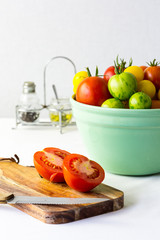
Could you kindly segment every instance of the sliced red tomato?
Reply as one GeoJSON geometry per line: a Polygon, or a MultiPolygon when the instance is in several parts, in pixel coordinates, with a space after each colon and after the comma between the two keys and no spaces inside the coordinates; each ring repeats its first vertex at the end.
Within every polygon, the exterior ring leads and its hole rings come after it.
{"type": "Polygon", "coordinates": [[[36,169],[40,175],[41,176],[46,179],[52,182],[64,182],[64,177],[62,169],[63,161],[63,160],[66,156],[70,154],[69,152],[56,148],[48,147],[50,148],[46,148],[42,150],[44,151],[39,151],[34,154],[34,164],[36,169]]]}
{"type": "Polygon", "coordinates": [[[67,184],[72,188],[78,191],[83,192],[87,192],[89,191],[98,185],[104,180],[105,174],[104,170],[103,169],[99,164],[94,161],[90,160],[86,157],[82,155],[76,154],[70,154],[65,157],[63,163],[63,168],[64,178],[67,184]]]}

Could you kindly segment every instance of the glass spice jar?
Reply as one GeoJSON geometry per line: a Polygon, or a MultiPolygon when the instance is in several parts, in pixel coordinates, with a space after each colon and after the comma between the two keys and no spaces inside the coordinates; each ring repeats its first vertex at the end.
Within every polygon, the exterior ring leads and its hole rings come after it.
{"type": "Polygon", "coordinates": [[[57,126],[60,124],[62,125],[60,126],[67,126],[70,122],[72,118],[72,112],[71,105],[69,99],[65,98],[61,99],[53,99],[52,98],[51,103],[48,108],[49,112],[49,116],[52,123],[57,126]]]}
{"type": "Polygon", "coordinates": [[[40,113],[41,108],[42,108],[39,102],[39,99],[36,93],[35,88],[36,87],[34,82],[24,82],[23,87],[23,91],[20,97],[18,107],[18,117],[19,121],[26,123],[32,123],[38,121],[40,113]]]}

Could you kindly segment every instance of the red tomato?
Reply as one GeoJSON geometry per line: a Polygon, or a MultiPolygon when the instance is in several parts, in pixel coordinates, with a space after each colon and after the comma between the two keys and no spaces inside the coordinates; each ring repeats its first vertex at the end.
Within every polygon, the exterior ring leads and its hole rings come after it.
{"type": "Polygon", "coordinates": [[[62,168],[63,163],[63,159],[68,155],[70,154],[69,152],[56,148],[48,147],[50,148],[46,148],[42,151],[39,151],[34,154],[34,164],[36,169],[40,175],[41,176],[48,180],[52,182],[64,182],[64,178],[62,168]]]}
{"type": "Polygon", "coordinates": [[[152,103],[151,108],[154,109],[159,109],[160,107],[160,100],[152,100],[152,103]]]}
{"type": "Polygon", "coordinates": [[[111,77],[116,74],[115,71],[115,67],[113,66],[109,66],[111,67],[107,68],[104,74],[104,79],[108,82],[111,77]]]}
{"type": "Polygon", "coordinates": [[[102,167],[97,163],[89,159],[82,155],[76,154],[71,154],[67,156],[66,156],[63,162],[63,171],[65,180],[68,185],[72,188],[76,190],[81,192],[85,192],[89,191],[98,185],[104,180],[105,174],[105,173],[102,167]]]}
{"type": "Polygon", "coordinates": [[[144,72],[144,79],[146,80],[150,80],[155,86],[157,90],[160,89],[160,66],[149,66],[151,67],[147,67],[144,72]]]}
{"type": "Polygon", "coordinates": [[[89,77],[85,79],[78,85],[78,86],[76,94],[76,100],[79,102],[90,105],[99,106],[106,100],[112,96],[110,95],[106,81],[102,78],[98,77],[89,77]]]}
{"type": "Polygon", "coordinates": [[[148,66],[140,66],[140,68],[144,71],[147,67],[148,66]]]}

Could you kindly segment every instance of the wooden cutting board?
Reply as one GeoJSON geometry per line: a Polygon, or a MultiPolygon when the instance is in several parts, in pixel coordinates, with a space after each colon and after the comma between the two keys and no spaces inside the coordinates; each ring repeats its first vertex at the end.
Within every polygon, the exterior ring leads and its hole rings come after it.
{"type": "Polygon", "coordinates": [[[44,205],[22,204],[12,204],[12,206],[17,208],[26,213],[40,220],[45,223],[54,224],[66,223],[98,215],[118,210],[122,208],[124,203],[124,195],[122,191],[116,189],[111,187],[104,184],[101,184],[91,191],[87,193],[81,193],[70,188],[64,183],[52,183],[40,177],[34,167],[29,167],[23,166],[13,162],[8,162],[0,162],[0,191],[4,193],[6,191],[12,193],[16,196],[17,195],[39,196],[62,197],[73,197],[77,198],[94,197],[106,197],[110,199],[109,201],[97,203],[88,204],[72,205],[44,205]]]}

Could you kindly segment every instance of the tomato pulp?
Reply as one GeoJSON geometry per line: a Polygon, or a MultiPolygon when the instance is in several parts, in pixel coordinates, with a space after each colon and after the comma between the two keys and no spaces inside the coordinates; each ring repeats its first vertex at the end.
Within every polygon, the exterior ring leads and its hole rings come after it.
{"type": "Polygon", "coordinates": [[[39,151],[34,154],[34,164],[36,169],[40,175],[41,176],[48,180],[52,182],[64,182],[64,177],[62,169],[63,161],[63,160],[66,156],[70,154],[69,152],[56,148],[49,147],[44,149],[42,150],[44,151],[39,151]]]}
{"type": "Polygon", "coordinates": [[[93,161],[82,155],[76,154],[70,154],[65,157],[63,163],[63,168],[64,178],[67,184],[72,188],[76,190],[81,192],[85,192],[89,191],[98,185],[104,180],[105,174],[105,173],[102,167],[97,163],[93,161]]]}

